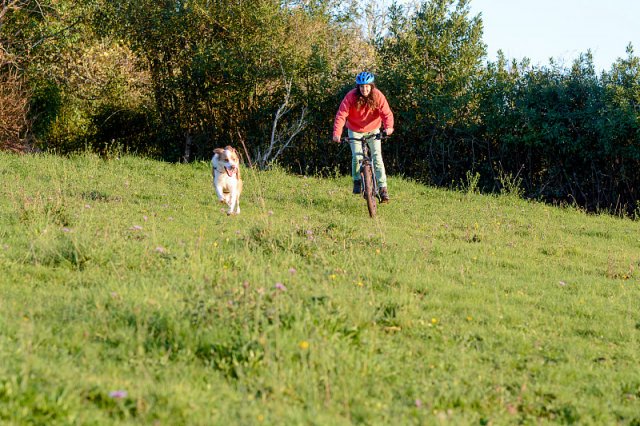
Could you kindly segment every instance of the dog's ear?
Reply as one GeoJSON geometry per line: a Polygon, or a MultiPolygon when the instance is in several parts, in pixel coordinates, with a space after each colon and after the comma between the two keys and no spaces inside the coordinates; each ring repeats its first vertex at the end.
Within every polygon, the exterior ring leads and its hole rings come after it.
{"type": "Polygon", "coordinates": [[[222,148],[215,148],[213,152],[214,152],[214,155],[218,154],[218,155],[223,153],[224,151],[224,149],[222,148]]]}

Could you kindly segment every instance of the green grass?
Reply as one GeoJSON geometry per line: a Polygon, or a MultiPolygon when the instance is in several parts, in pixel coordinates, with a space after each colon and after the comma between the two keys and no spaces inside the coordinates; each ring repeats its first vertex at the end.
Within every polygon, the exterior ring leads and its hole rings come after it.
{"type": "Polygon", "coordinates": [[[391,204],[380,206],[378,220],[369,220],[364,200],[351,194],[349,178],[316,179],[289,175],[279,170],[260,172],[244,169],[245,190],[239,216],[228,217],[214,200],[208,164],[177,165],[126,156],[106,161],[91,155],[64,158],[46,155],[22,156],[0,154],[0,334],[0,424],[443,424],[640,424],[640,226],[638,222],[524,201],[510,195],[490,196],[431,188],[398,178],[390,177],[391,204]],[[116,390],[126,391],[126,397],[110,396],[116,390]]]}

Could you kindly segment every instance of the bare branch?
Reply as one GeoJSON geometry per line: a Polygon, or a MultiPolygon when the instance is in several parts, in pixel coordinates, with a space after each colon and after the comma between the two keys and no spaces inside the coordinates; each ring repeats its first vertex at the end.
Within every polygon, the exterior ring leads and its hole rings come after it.
{"type": "Polygon", "coordinates": [[[253,168],[253,163],[250,156],[246,146],[245,140],[243,136],[239,130],[237,130],[238,137],[242,145],[246,156],[249,163],[249,167],[252,168],[253,168]]]}
{"type": "Polygon", "coordinates": [[[287,80],[283,70],[285,89],[285,93],[283,102],[276,111],[273,122],[270,141],[269,145],[264,153],[258,152],[257,160],[260,168],[266,168],[272,162],[279,157],[286,148],[291,144],[294,139],[306,126],[305,118],[306,108],[303,107],[299,118],[293,123],[285,129],[280,129],[279,125],[283,117],[287,115],[292,109],[290,103],[292,83],[292,79],[287,80]],[[274,155],[272,152],[276,150],[274,155]]]}

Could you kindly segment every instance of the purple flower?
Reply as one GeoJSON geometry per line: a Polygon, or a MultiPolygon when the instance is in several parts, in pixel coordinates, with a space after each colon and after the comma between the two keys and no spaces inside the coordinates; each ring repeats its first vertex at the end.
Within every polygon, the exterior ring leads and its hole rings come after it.
{"type": "Polygon", "coordinates": [[[297,270],[295,268],[291,267],[290,269],[289,267],[289,273],[293,275],[296,274],[297,270]]]}
{"type": "Polygon", "coordinates": [[[138,225],[135,225],[131,227],[130,230],[134,230],[135,231],[144,229],[142,227],[138,225]]]}
{"type": "Polygon", "coordinates": [[[286,291],[286,286],[283,284],[279,282],[277,282],[274,287],[275,287],[275,289],[282,291],[286,291]]]}
{"type": "Polygon", "coordinates": [[[127,391],[123,390],[114,390],[116,391],[112,391],[109,393],[109,397],[116,399],[119,399],[126,398],[128,395],[127,391]]]}
{"type": "Polygon", "coordinates": [[[416,399],[415,401],[415,405],[417,408],[421,408],[422,406],[422,401],[420,399],[416,399]]]}

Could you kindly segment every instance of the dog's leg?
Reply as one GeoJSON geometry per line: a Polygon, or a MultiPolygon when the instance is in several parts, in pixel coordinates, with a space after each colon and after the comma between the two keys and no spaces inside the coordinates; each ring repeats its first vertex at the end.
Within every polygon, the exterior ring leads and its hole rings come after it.
{"type": "Polygon", "coordinates": [[[237,190],[236,209],[237,214],[240,214],[240,199],[242,192],[243,186],[243,182],[240,178],[240,171],[238,170],[237,190]]]}
{"type": "Polygon", "coordinates": [[[226,202],[223,190],[221,186],[220,185],[216,185],[214,181],[214,186],[216,194],[220,203],[226,203],[226,202]]]}
{"type": "Polygon", "coordinates": [[[237,192],[233,190],[228,194],[230,195],[229,202],[229,209],[227,213],[229,215],[234,214],[235,212],[236,205],[237,201],[237,192]]]}

